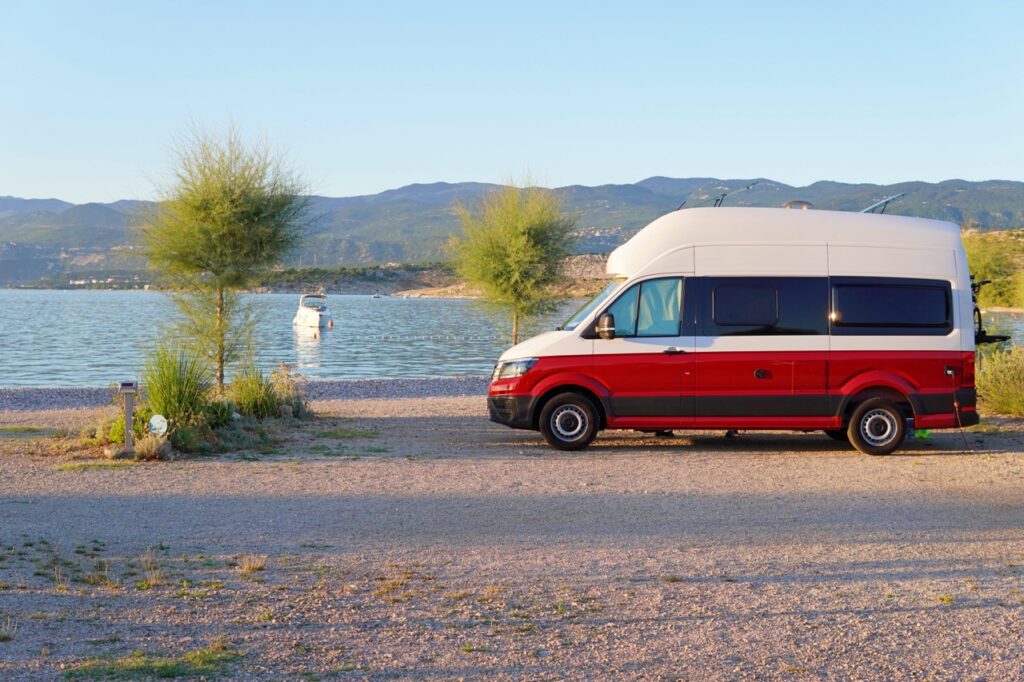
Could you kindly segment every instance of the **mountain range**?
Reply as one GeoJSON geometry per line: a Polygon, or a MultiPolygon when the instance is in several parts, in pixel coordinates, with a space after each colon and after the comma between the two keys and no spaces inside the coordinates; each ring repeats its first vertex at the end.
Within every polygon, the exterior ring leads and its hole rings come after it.
{"type": "MultiPolygon", "coordinates": [[[[1024,182],[950,180],[938,183],[912,182],[884,185],[820,181],[801,188],[766,179],[736,179],[651,177],[636,183],[593,186],[571,185],[554,190],[563,198],[566,209],[578,217],[579,252],[608,252],[655,218],[684,204],[688,207],[712,204],[716,196],[754,186],[726,197],[724,206],[780,206],[788,200],[806,200],[819,209],[856,211],[901,191],[907,194],[887,207],[889,213],[943,219],[989,231],[1024,225],[1024,182]]],[[[459,227],[452,208],[457,200],[471,205],[499,186],[485,183],[438,183],[411,185],[371,195],[348,197],[310,196],[307,233],[302,247],[290,258],[289,265],[322,267],[394,262],[424,262],[444,259],[444,242],[459,227]]],[[[86,272],[129,273],[141,270],[144,266],[134,245],[132,227],[139,211],[152,203],[127,199],[110,203],[74,204],[56,199],[26,199],[0,195],[0,284],[11,285],[33,281],[44,275],[57,276],[86,272]]]]}

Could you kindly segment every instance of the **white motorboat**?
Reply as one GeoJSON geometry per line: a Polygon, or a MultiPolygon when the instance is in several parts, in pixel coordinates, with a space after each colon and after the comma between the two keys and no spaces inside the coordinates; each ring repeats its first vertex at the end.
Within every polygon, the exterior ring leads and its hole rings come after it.
{"type": "Polygon", "coordinates": [[[324,327],[333,328],[333,318],[327,306],[327,297],[322,294],[305,294],[300,297],[299,305],[293,321],[295,326],[320,328],[324,327]]]}

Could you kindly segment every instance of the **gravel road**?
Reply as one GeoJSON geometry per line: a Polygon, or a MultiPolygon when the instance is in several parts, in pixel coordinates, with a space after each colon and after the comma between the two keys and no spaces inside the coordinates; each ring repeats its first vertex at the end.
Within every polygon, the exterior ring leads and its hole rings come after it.
{"type": "MultiPolygon", "coordinates": [[[[1024,640],[1024,437],[1020,422],[1003,421],[969,437],[969,453],[955,433],[910,442],[902,455],[868,458],[816,434],[748,433],[729,440],[714,432],[662,440],[631,433],[604,435],[584,454],[557,453],[544,447],[536,434],[508,430],[488,422],[479,396],[451,397],[447,388],[417,398],[332,400],[315,403],[322,419],[284,435],[281,446],[264,452],[108,469],[58,470],[65,461],[9,453],[0,457],[0,627],[8,615],[19,625],[13,640],[0,644],[0,678],[49,679],[93,656],[119,656],[135,650],[173,655],[225,638],[245,655],[223,673],[236,679],[348,679],[747,679],[1022,679],[1024,640]],[[246,552],[269,556],[265,570],[248,575],[234,565],[246,552]],[[140,589],[145,553],[160,564],[160,585],[140,589]],[[66,587],[52,576],[55,564],[71,579],[66,587]]],[[[0,424],[28,424],[39,415],[7,413],[0,424]]],[[[93,418],[89,411],[74,411],[67,418],[93,418]]]]}

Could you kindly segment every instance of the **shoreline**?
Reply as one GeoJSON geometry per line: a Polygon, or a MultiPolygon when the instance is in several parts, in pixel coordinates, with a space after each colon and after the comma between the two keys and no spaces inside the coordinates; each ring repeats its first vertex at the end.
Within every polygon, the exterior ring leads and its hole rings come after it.
{"type": "MultiPolygon", "coordinates": [[[[480,375],[476,376],[444,377],[372,378],[339,380],[307,381],[304,387],[306,399],[313,401],[348,399],[377,399],[485,396],[489,377],[480,375]]],[[[115,405],[111,388],[103,387],[11,387],[0,389],[0,414],[21,412],[94,408],[115,405]]]]}

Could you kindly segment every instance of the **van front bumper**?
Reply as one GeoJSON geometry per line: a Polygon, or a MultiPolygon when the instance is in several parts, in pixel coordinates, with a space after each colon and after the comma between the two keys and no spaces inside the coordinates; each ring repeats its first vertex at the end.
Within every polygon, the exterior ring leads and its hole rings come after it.
{"type": "Polygon", "coordinates": [[[490,420],[517,429],[532,429],[531,408],[534,400],[532,396],[516,396],[505,395],[501,396],[488,396],[488,410],[490,420]]]}

